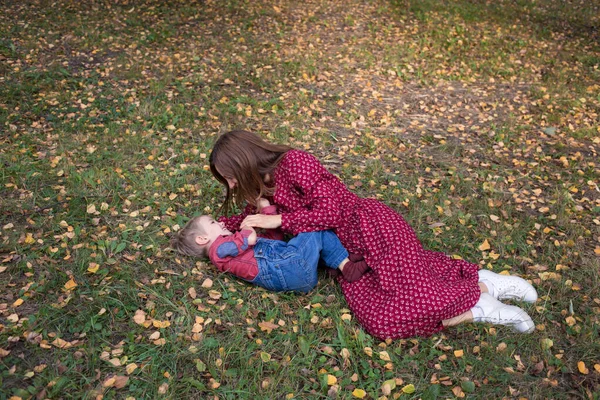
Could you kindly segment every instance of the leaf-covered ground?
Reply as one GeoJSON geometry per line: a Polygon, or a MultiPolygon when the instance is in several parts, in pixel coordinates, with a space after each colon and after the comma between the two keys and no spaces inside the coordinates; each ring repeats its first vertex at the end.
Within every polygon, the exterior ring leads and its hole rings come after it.
{"type": "Polygon", "coordinates": [[[443,1],[193,1],[9,1],[0,4],[0,399],[193,398],[571,398],[600,398],[600,192],[599,185],[600,119],[600,5],[595,0],[443,1]],[[541,299],[533,306],[523,305],[537,324],[535,333],[521,337],[504,328],[481,325],[462,326],[428,338],[380,342],[364,334],[348,310],[338,286],[323,273],[317,288],[307,296],[270,293],[220,274],[204,261],[178,256],[168,249],[168,236],[195,214],[215,212],[222,199],[222,190],[207,170],[207,156],[217,133],[234,128],[251,129],[271,140],[310,150],[360,195],[378,197],[407,217],[426,247],[481,263],[481,267],[523,276],[537,287],[541,299]]]}

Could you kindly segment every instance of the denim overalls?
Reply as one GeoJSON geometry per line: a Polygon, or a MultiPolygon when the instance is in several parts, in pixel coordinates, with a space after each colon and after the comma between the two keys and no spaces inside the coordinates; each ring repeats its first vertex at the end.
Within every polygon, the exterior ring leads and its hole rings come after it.
{"type": "Polygon", "coordinates": [[[320,257],[324,260],[325,265],[331,268],[337,268],[342,261],[349,256],[336,234],[331,231],[319,231],[299,234],[287,242],[259,238],[254,248],[254,255],[257,261],[259,271],[257,276],[250,282],[272,291],[292,291],[309,292],[317,285],[317,268],[320,257]]]}

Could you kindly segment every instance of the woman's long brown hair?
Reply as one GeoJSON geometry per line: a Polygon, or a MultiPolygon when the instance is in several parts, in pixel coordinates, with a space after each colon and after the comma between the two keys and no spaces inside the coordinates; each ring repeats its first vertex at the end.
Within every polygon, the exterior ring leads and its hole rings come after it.
{"type": "Polygon", "coordinates": [[[218,213],[228,214],[232,209],[234,204],[241,208],[245,200],[254,206],[258,198],[265,196],[272,196],[275,188],[267,186],[264,181],[267,174],[272,178],[274,170],[285,154],[291,147],[284,145],[273,144],[265,141],[258,135],[248,131],[238,130],[228,132],[220,136],[215,143],[209,158],[210,166],[212,173],[226,188],[226,198],[218,213]],[[233,190],[229,188],[226,177],[236,179],[237,183],[233,190]]]}

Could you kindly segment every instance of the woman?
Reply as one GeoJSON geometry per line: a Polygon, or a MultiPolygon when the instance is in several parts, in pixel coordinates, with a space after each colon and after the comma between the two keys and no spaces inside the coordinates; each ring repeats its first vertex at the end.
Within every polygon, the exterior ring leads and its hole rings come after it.
{"type": "Polygon", "coordinates": [[[295,236],[299,233],[333,229],[349,252],[362,255],[371,269],[357,282],[339,281],[348,305],[367,332],[381,339],[431,335],[444,327],[472,321],[507,325],[519,332],[530,332],[535,328],[531,318],[519,307],[506,305],[497,300],[510,298],[534,302],[538,296],[531,284],[520,278],[495,274],[490,271],[478,271],[477,265],[461,260],[455,260],[441,253],[424,250],[412,229],[399,214],[378,200],[361,198],[353,193],[336,177],[325,169],[313,155],[286,146],[268,143],[257,135],[246,131],[231,131],[218,138],[210,156],[211,173],[226,187],[226,197],[222,210],[227,214],[235,203],[242,205],[248,203],[241,215],[220,218],[231,231],[243,226],[266,228],[278,228],[295,236]],[[255,215],[255,204],[261,197],[265,197],[278,207],[278,215],[255,215]]]}

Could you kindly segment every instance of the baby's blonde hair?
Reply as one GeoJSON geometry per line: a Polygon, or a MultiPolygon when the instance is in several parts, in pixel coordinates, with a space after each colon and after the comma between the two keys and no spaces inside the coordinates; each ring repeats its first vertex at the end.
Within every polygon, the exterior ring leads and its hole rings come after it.
{"type": "Polygon", "coordinates": [[[196,237],[206,233],[199,223],[198,223],[201,216],[193,217],[181,230],[179,230],[171,240],[171,247],[179,252],[179,253],[190,256],[206,258],[208,257],[208,246],[203,246],[196,243],[196,237]]]}

